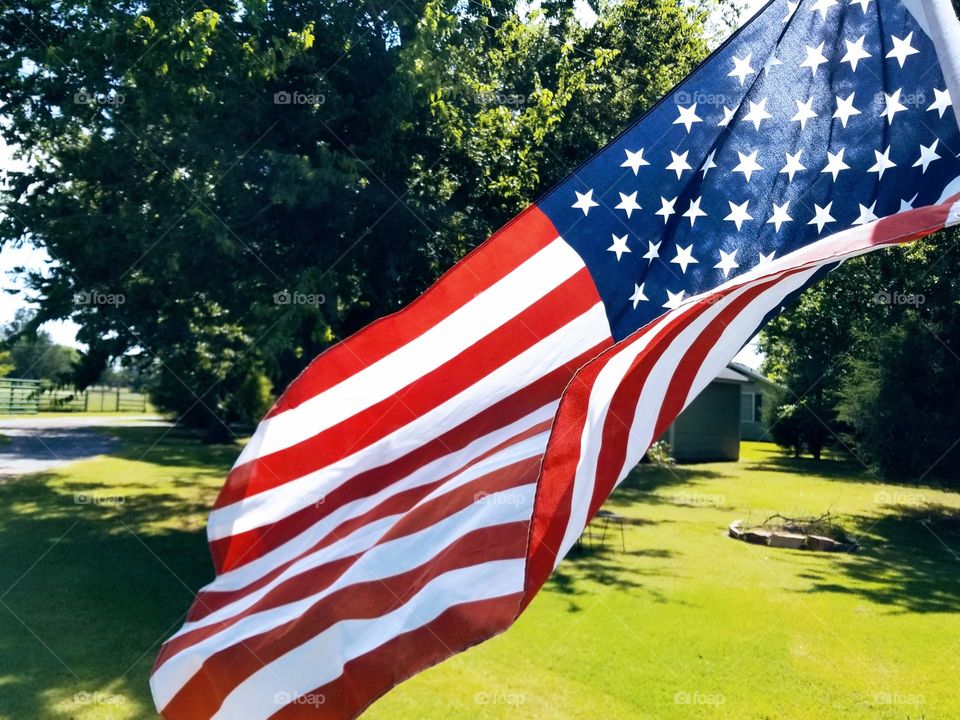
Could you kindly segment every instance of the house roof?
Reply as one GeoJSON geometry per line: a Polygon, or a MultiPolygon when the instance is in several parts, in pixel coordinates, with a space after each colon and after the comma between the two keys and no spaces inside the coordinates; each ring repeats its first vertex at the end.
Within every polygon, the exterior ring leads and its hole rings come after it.
{"type": "Polygon", "coordinates": [[[728,366],[722,370],[715,379],[715,381],[723,382],[742,383],[747,383],[751,382],[751,378],[731,366],[728,366]]]}
{"type": "MultiPolygon", "coordinates": [[[[780,390],[785,390],[786,388],[771,380],[757,371],[741,363],[735,362],[731,362],[724,371],[733,371],[746,378],[746,382],[755,381],[773,388],[780,390]]],[[[717,379],[723,379],[723,371],[717,379]]]]}

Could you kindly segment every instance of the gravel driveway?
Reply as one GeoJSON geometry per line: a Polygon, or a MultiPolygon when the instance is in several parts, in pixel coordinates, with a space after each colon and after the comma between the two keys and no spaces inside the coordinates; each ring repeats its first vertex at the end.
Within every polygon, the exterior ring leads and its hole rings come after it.
{"type": "Polygon", "coordinates": [[[152,427],[169,426],[169,422],[156,415],[105,416],[99,417],[89,415],[75,418],[67,417],[45,418],[37,416],[0,420],[0,434],[10,439],[0,445],[0,477],[41,472],[108,452],[118,445],[119,441],[96,429],[115,427],[152,427]]]}

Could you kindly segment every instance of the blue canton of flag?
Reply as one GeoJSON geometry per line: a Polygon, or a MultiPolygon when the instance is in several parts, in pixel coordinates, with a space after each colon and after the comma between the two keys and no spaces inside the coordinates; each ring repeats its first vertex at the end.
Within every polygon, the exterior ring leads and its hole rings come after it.
{"type": "Polygon", "coordinates": [[[585,259],[602,297],[615,339],[623,338],[690,296],[704,292],[749,269],[835,232],[940,200],[944,190],[960,176],[960,135],[950,96],[933,44],[911,12],[897,0],[818,0],[800,3],[777,0],[651,111],[539,203],[561,235],[585,259]]]}

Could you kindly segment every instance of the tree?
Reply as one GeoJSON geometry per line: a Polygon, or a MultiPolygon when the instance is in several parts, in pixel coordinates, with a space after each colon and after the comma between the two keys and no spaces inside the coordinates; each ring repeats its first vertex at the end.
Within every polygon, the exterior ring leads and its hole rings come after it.
{"type": "Polygon", "coordinates": [[[849,261],[802,295],[795,306],[770,323],[761,335],[760,348],[766,355],[765,370],[790,390],[774,417],[773,434],[778,443],[794,451],[815,454],[826,445],[837,445],[887,477],[910,480],[932,475],[952,479],[960,458],[960,403],[951,389],[960,382],[960,258],[955,247],[960,234],[952,229],[911,245],[849,261]]]}
{"type": "Polygon", "coordinates": [[[38,322],[68,316],[80,324],[78,339],[90,347],[77,364],[77,382],[87,384],[118,358],[158,370],[158,402],[192,423],[224,432],[224,423],[255,419],[265,387],[285,385],[321,349],[414,298],[442,271],[605,142],[691,69],[707,52],[706,18],[714,0],[623,0],[600,3],[592,28],[578,23],[570,0],[552,0],[523,18],[504,0],[403,2],[221,0],[190,11],[176,3],[19,0],[0,8],[0,97],[7,120],[0,130],[29,162],[29,170],[9,177],[0,243],[36,242],[55,260],[47,273],[29,278],[41,298],[38,322]]]}

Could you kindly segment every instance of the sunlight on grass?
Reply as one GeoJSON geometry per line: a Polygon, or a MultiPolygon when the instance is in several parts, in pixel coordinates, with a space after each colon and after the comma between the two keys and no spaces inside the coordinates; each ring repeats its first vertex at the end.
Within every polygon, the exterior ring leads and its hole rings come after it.
{"type": "MultiPolygon", "coordinates": [[[[784,457],[771,446],[747,442],[742,462],[636,470],[606,506],[626,518],[622,553],[618,527],[608,527],[606,542],[574,550],[512,630],[405,683],[371,708],[366,716],[382,720],[469,718],[830,718],[935,718],[960,716],[955,688],[958,666],[960,591],[955,550],[960,549],[960,495],[935,488],[884,485],[858,464],[835,459],[817,463],[784,457]],[[857,554],[819,554],[752,546],[726,538],[726,528],[735,518],[762,522],[769,514],[818,515],[830,509],[862,542],[857,554]]],[[[160,642],[178,627],[195,591],[213,577],[203,531],[206,515],[240,446],[201,446],[193,437],[159,428],[107,430],[124,441],[111,455],[73,464],[67,470],[0,482],[0,636],[0,718],[123,720],[154,717],[146,679],[160,642]]]]}

